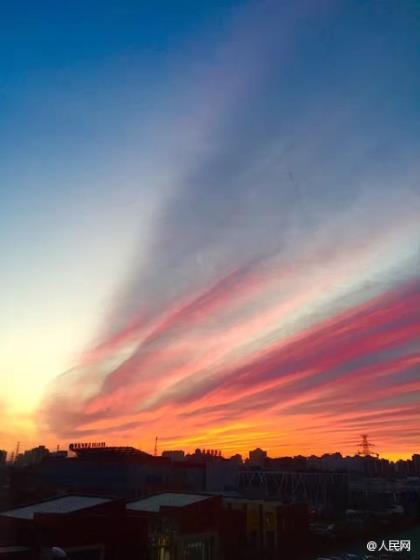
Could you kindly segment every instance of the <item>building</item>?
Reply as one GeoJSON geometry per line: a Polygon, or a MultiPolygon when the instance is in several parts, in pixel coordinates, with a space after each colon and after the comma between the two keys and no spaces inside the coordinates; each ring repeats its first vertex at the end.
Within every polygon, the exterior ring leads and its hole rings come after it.
{"type": "Polygon", "coordinates": [[[413,454],[412,456],[412,460],[413,474],[419,476],[420,476],[420,454],[413,454]]]}
{"type": "Polygon", "coordinates": [[[394,508],[402,508],[403,512],[407,518],[418,518],[420,514],[420,477],[396,477],[387,479],[379,477],[366,477],[352,480],[350,486],[350,504],[352,509],[361,510],[365,512],[369,511],[379,513],[393,514],[397,510],[394,508]]]}
{"type": "Polygon", "coordinates": [[[124,511],[124,503],[110,498],[74,495],[69,495],[30,504],[25,506],[11,509],[0,513],[0,545],[11,553],[14,547],[23,547],[25,552],[24,558],[36,559],[43,558],[53,546],[59,546],[65,550],[69,558],[82,558],[86,560],[102,560],[106,550],[110,550],[114,547],[118,547],[118,540],[121,535],[119,528],[125,526],[121,521],[124,511]]]}
{"type": "Polygon", "coordinates": [[[298,472],[307,470],[307,458],[300,456],[294,457],[267,458],[265,462],[265,468],[271,470],[292,471],[296,471],[298,472]]]}
{"type": "Polygon", "coordinates": [[[167,560],[174,558],[188,558],[192,551],[196,552],[199,558],[215,558],[218,551],[217,533],[212,526],[213,519],[209,520],[214,514],[215,498],[203,495],[176,493],[164,493],[128,503],[126,507],[129,516],[133,518],[139,517],[147,520],[149,531],[149,536],[152,549],[152,557],[167,560]]]}
{"type": "Polygon", "coordinates": [[[261,558],[268,559],[292,557],[299,551],[309,533],[309,511],[307,506],[303,504],[284,504],[277,500],[262,500],[224,495],[223,499],[224,507],[229,511],[242,511],[246,518],[246,547],[250,558],[261,558]]]}
{"type": "Polygon", "coordinates": [[[14,462],[16,466],[26,466],[40,463],[44,460],[49,457],[50,453],[48,449],[45,446],[41,445],[37,447],[29,450],[27,450],[21,454],[17,455],[14,462]]]}
{"type": "Polygon", "coordinates": [[[60,547],[70,560],[126,560],[130,558],[141,558],[145,560],[176,560],[180,558],[216,560],[242,559],[241,550],[245,550],[245,517],[243,512],[225,510],[220,496],[180,493],[162,493],[126,503],[122,500],[95,496],[69,495],[37,502],[0,513],[0,546],[15,554],[18,546],[28,560],[46,558],[53,547],[60,547]]]}
{"type": "Polygon", "coordinates": [[[184,457],[187,462],[198,464],[206,464],[218,462],[225,461],[221,454],[221,450],[207,449],[196,449],[193,454],[189,454],[184,457]]]}
{"type": "Polygon", "coordinates": [[[224,508],[222,497],[200,494],[170,493],[163,493],[132,502],[126,505],[129,518],[134,519],[139,518],[147,521],[149,540],[151,548],[151,558],[158,560],[175,560],[181,558],[202,560],[230,560],[234,558],[243,558],[246,551],[246,537],[245,516],[243,511],[232,511],[224,508]]]}
{"type": "Polygon", "coordinates": [[[33,557],[31,550],[27,547],[19,546],[0,546],[0,560],[31,560],[33,557]]]}
{"type": "Polygon", "coordinates": [[[57,450],[53,452],[50,452],[49,457],[51,459],[56,459],[58,460],[67,459],[68,455],[68,452],[65,450],[57,450]]]}
{"type": "Polygon", "coordinates": [[[249,458],[248,462],[250,466],[255,466],[264,467],[267,457],[267,452],[259,448],[256,449],[251,451],[249,451],[249,458]]]}
{"type": "Polygon", "coordinates": [[[162,452],[162,457],[168,458],[172,460],[173,461],[184,461],[185,455],[184,451],[182,450],[167,450],[162,452]]]}
{"type": "Polygon", "coordinates": [[[239,454],[235,454],[228,459],[230,463],[234,464],[239,466],[243,464],[243,460],[241,455],[239,454]]]}
{"type": "Polygon", "coordinates": [[[46,497],[59,493],[90,494],[107,496],[111,494],[122,498],[132,499],[167,491],[176,491],[199,492],[205,490],[206,480],[206,462],[178,462],[166,457],[156,457],[130,447],[113,447],[74,449],[76,456],[65,458],[59,458],[51,455],[41,462],[12,469],[11,476],[11,489],[15,502],[19,502],[46,497]]]}

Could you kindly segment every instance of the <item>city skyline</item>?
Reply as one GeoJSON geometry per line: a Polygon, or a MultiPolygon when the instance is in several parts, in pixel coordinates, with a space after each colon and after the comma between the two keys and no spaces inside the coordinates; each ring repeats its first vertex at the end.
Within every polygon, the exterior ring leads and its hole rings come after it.
{"type": "Polygon", "coordinates": [[[105,462],[109,460],[117,461],[131,458],[149,461],[164,459],[167,463],[204,464],[222,463],[226,466],[244,467],[253,469],[255,467],[266,470],[299,472],[300,471],[327,471],[338,472],[342,471],[355,472],[359,471],[369,474],[376,473],[381,476],[403,476],[420,474],[420,453],[411,453],[405,458],[391,458],[381,456],[377,451],[376,445],[368,440],[367,434],[362,434],[357,451],[345,455],[339,452],[304,455],[289,455],[271,456],[266,450],[259,448],[249,449],[246,454],[236,453],[232,455],[223,454],[221,450],[208,448],[197,448],[193,450],[177,449],[160,449],[156,438],[153,450],[140,449],[130,445],[117,446],[103,442],[73,442],[64,448],[58,446],[53,449],[41,444],[29,449],[22,449],[20,441],[14,450],[9,452],[0,449],[0,464],[21,467],[40,464],[51,459],[60,460],[61,467],[65,459],[90,458],[94,461],[105,462]]]}
{"type": "Polygon", "coordinates": [[[227,0],[216,4],[111,2],[105,10],[97,0],[88,5],[30,7],[24,18],[17,7],[7,6],[0,55],[2,74],[0,105],[3,123],[0,133],[0,244],[3,263],[0,281],[0,447],[11,451],[19,440],[28,448],[43,440],[51,448],[74,441],[110,441],[152,451],[156,435],[164,448],[217,448],[227,455],[261,446],[273,456],[355,451],[360,433],[368,433],[381,456],[392,459],[409,457],[420,450],[420,204],[417,109],[420,86],[414,5],[352,2],[250,2],[227,0]]]}

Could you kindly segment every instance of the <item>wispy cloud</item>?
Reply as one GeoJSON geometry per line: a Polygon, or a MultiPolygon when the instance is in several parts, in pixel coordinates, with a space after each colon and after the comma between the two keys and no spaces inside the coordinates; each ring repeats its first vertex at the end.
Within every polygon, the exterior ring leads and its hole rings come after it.
{"type": "MultiPolygon", "coordinates": [[[[396,107],[377,120],[373,114],[386,96],[387,75],[375,61],[379,46],[363,28],[358,38],[365,51],[364,64],[350,65],[353,56],[347,35],[338,33],[333,41],[339,65],[332,71],[330,50],[322,42],[324,26],[336,26],[338,31],[349,24],[325,4],[317,15],[306,3],[287,10],[269,5],[266,9],[241,15],[230,37],[213,54],[195,78],[182,86],[167,127],[175,135],[166,147],[171,157],[162,157],[161,168],[173,184],[163,197],[151,229],[150,241],[138,267],[118,294],[101,343],[85,354],[79,366],[57,378],[46,397],[41,418],[61,437],[81,437],[108,432],[114,439],[134,441],[138,430],[147,441],[156,433],[169,445],[211,444],[232,451],[260,442],[274,450],[289,446],[290,452],[307,452],[346,447],[344,435],[367,428],[388,452],[407,452],[404,446],[418,442],[418,394],[420,291],[419,284],[420,198],[416,180],[419,168],[411,142],[401,142],[404,118],[397,132],[392,127],[402,108],[396,107]],[[407,439],[402,441],[391,426],[396,417],[405,418],[407,439]],[[337,75],[346,80],[329,83],[337,75]],[[373,81],[367,70],[377,72],[373,81]]],[[[379,40],[384,56],[392,47],[386,37],[379,40]]]]}

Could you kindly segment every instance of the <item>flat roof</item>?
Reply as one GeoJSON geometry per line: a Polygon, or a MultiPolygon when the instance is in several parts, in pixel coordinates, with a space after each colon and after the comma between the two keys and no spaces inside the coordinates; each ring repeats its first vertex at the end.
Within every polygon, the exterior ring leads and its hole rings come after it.
{"type": "Polygon", "coordinates": [[[160,507],[183,507],[202,501],[210,499],[213,496],[193,494],[171,493],[163,493],[132,502],[127,504],[127,509],[134,511],[159,512],[160,507]]]}
{"type": "Polygon", "coordinates": [[[110,498],[104,498],[85,496],[66,496],[32,504],[27,506],[0,512],[0,516],[4,516],[13,518],[29,520],[34,518],[35,513],[44,513],[61,514],[70,513],[99,505],[112,501],[110,498]]]}
{"type": "Polygon", "coordinates": [[[17,552],[25,552],[30,551],[30,549],[26,547],[20,546],[0,546],[0,554],[6,553],[17,552]]]}

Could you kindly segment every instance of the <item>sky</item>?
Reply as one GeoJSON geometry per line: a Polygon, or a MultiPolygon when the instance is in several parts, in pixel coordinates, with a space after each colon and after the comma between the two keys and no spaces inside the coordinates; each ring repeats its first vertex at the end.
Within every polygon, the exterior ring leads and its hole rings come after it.
{"type": "Polygon", "coordinates": [[[400,3],[346,0],[154,2],[89,0],[64,4],[27,2],[4,6],[0,29],[0,447],[11,451],[19,440],[22,448],[90,441],[134,445],[151,453],[157,435],[160,449],[220,448],[227,455],[261,446],[274,456],[331,452],[356,453],[361,434],[367,433],[381,456],[397,459],[420,451],[420,183],[418,98],[420,93],[418,8],[415,1],[400,3]]]}

